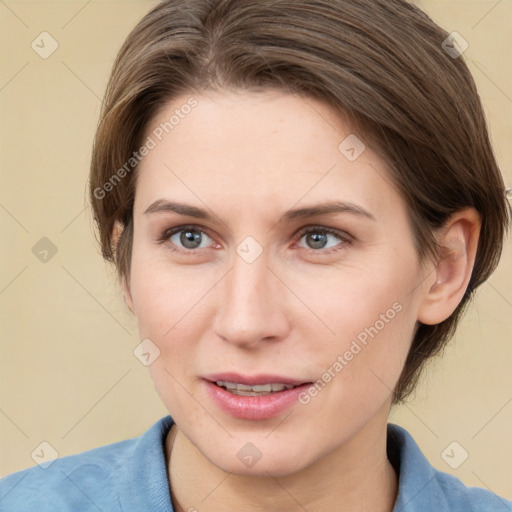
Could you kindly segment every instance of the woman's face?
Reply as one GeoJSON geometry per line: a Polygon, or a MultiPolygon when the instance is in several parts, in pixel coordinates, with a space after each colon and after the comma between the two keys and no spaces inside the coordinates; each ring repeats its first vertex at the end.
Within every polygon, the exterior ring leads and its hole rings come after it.
{"type": "Polygon", "coordinates": [[[236,474],[283,475],[306,467],[337,450],[368,429],[382,430],[387,421],[392,391],[400,375],[411,342],[425,285],[424,272],[417,259],[406,206],[392,185],[383,164],[358,135],[322,102],[277,92],[255,93],[209,92],[192,100],[186,94],[172,102],[152,121],[145,136],[148,152],[139,165],[134,212],[133,254],[126,299],[136,315],[147,356],[156,389],[183,434],[216,466],[236,474]]]}

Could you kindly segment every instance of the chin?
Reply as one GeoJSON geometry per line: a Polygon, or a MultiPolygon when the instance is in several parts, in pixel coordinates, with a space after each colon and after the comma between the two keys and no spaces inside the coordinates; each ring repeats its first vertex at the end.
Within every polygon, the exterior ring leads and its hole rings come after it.
{"type": "Polygon", "coordinates": [[[242,463],[237,459],[235,461],[231,458],[222,457],[222,460],[211,460],[211,462],[224,471],[235,475],[242,476],[262,477],[267,478],[270,476],[275,477],[284,477],[292,475],[304,469],[305,465],[305,460],[298,460],[296,452],[293,458],[289,458],[282,454],[278,453],[274,453],[272,457],[266,457],[262,455],[261,459],[255,462],[251,465],[242,463]]]}
{"type": "Polygon", "coordinates": [[[301,471],[321,456],[320,452],[316,458],[311,451],[311,442],[302,447],[297,441],[289,440],[286,443],[282,441],[271,442],[263,438],[259,440],[253,437],[253,441],[243,440],[238,437],[219,444],[216,449],[212,451],[210,446],[202,446],[201,442],[195,445],[201,452],[213,465],[226,472],[242,476],[264,477],[268,478],[269,476],[280,477],[288,476],[301,471]]]}

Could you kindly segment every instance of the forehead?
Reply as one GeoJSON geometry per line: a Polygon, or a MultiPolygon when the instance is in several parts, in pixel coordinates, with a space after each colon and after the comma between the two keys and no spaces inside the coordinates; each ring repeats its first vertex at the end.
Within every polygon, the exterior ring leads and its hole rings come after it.
{"type": "Polygon", "coordinates": [[[364,143],[364,135],[356,134],[340,114],[321,102],[310,98],[278,92],[242,92],[210,91],[203,95],[184,95],[169,102],[147,126],[144,140],[153,140],[154,146],[139,164],[137,187],[138,209],[166,193],[197,203],[199,198],[207,198],[219,207],[251,205],[267,208],[269,204],[291,207],[293,203],[307,203],[330,198],[369,204],[379,197],[381,204],[397,201],[397,195],[392,186],[384,165],[364,143]]]}

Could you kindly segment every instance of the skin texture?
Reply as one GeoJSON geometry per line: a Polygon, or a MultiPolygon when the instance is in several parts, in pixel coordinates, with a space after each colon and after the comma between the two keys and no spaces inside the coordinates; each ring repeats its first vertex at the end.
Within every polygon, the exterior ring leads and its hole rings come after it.
{"type": "MultiPolygon", "coordinates": [[[[437,323],[448,317],[463,296],[473,265],[480,223],[477,213],[469,209],[455,215],[438,234],[439,243],[446,246],[439,261],[419,264],[405,204],[392,185],[384,165],[369,147],[352,162],[337,147],[353,130],[323,102],[278,92],[209,91],[196,97],[198,104],[139,164],[134,211],[134,233],[130,280],[124,282],[125,300],[138,319],[140,339],[150,338],[161,352],[149,368],[157,391],[178,426],[169,433],[167,447],[173,502],[177,510],[327,510],[352,510],[391,511],[397,493],[397,477],[386,456],[386,426],[393,390],[403,367],[418,322],[437,323]],[[350,347],[359,334],[386,315],[385,325],[307,404],[295,403],[283,413],[266,420],[238,419],[224,412],[208,397],[202,377],[212,372],[236,372],[243,375],[276,374],[315,383],[350,347]],[[350,202],[372,214],[373,219],[349,211],[279,222],[286,210],[331,201],[350,202]],[[172,212],[143,213],[157,199],[177,201],[208,210],[213,219],[199,219],[172,212]],[[197,249],[178,233],[159,243],[167,229],[192,224],[206,230],[197,249]],[[237,254],[237,246],[250,235],[263,251],[251,264],[237,254]],[[263,456],[253,467],[246,467],[236,455],[247,442],[254,444],[263,456]],[[321,227],[337,230],[339,235],[322,235],[321,227]],[[396,314],[385,314],[395,305],[396,314]]],[[[185,95],[170,102],[147,128],[147,137],[191,96],[185,95]]]]}

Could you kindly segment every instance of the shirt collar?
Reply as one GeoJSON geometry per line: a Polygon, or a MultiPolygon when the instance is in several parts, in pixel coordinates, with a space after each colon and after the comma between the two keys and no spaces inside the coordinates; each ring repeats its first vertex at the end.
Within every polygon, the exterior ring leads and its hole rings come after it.
{"type": "Polygon", "coordinates": [[[167,465],[165,451],[166,436],[173,423],[172,416],[166,416],[153,425],[150,429],[137,439],[133,449],[133,453],[129,461],[127,470],[124,474],[120,494],[121,510],[129,512],[138,512],[144,510],[150,510],[154,512],[173,512],[167,473],[167,465]]]}
{"type": "Polygon", "coordinates": [[[433,490],[437,484],[436,479],[437,471],[431,466],[410,434],[402,427],[389,423],[387,427],[387,447],[388,457],[398,476],[398,493],[393,512],[399,512],[403,511],[412,512],[428,510],[434,510],[435,508],[432,502],[433,490]]]}
{"type": "MultiPolygon", "coordinates": [[[[137,439],[133,448],[134,452],[124,477],[123,491],[120,495],[122,509],[128,511],[152,510],[152,512],[173,512],[167,474],[167,464],[165,454],[166,436],[173,423],[172,416],[166,416],[153,425],[150,429],[137,439]]],[[[387,424],[387,449],[388,457],[398,475],[398,493],[393,512],[414,512],[434,509],[433,497],[437,486],[436,477],[437,471],[429,463],[412,437],[406,430],[396,424],[387,424]]]]}

